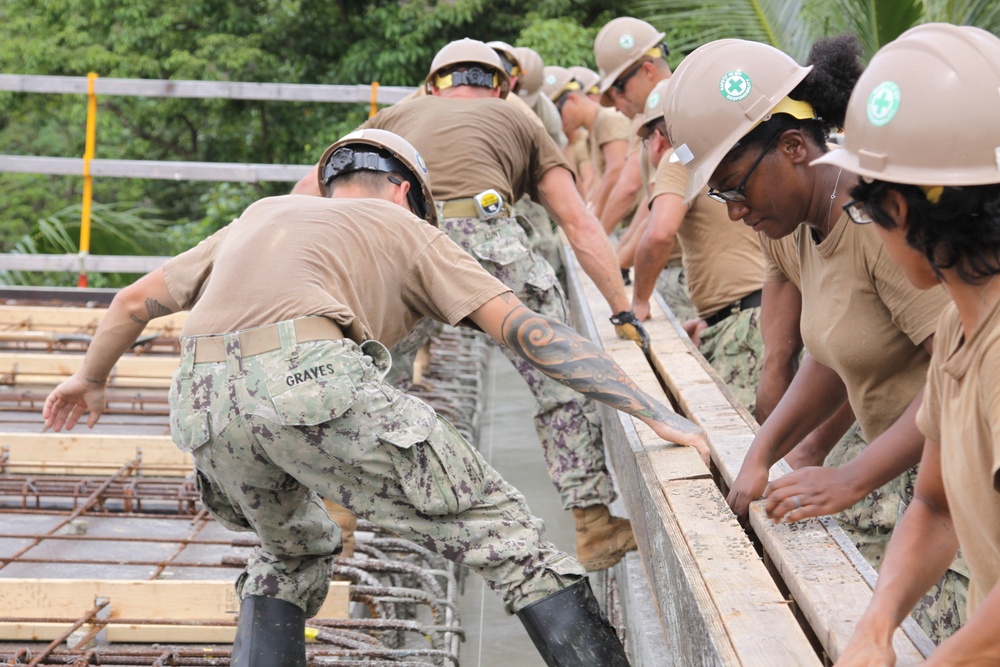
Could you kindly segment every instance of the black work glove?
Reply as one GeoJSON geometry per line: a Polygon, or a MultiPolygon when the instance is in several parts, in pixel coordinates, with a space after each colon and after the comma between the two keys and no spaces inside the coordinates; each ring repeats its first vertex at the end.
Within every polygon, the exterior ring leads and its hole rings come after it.
{"type": "Polygon", "coordinates": [[[624,285],[628,286],[632,284],[632,281],[630,277],[630,268],[621,268],[621,273],[624,285]]]}
{"type": "Polygon", "coordinates": [[[640,347],[644,353],[649,354],[650,350],[650,340],[648,334],[635,315],[633,311],[629,310],[617,313],[610,318],[611,323],[615,326],[616,334],[621,338],[635,341],[640,347]]]}

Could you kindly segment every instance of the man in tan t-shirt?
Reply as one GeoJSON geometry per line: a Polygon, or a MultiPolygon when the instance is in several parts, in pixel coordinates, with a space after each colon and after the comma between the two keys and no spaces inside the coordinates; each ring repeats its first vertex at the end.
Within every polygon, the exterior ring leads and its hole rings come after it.
{"type": "Polygon", "coordinates": [[[686,205],[684,197],[689,175],[683,165],[668,159],[673,152],[666,130],[664,106],[670,81],[666,79],[656,85],[648,97],[640,133],[647,145],[651,161],[656,167],[649,222],[635,252],[635,286],[633,296],[633,309],[639,319],[650,317],[649,299],[677,238],[684,244],[683,257],[688,293],[697,310],[697,318],[683,323],[685,330],[743,405],[753,412],[763,351],[760,323],[760,308],[764,269],[764,261],[755,233],[747,227],[730,221],[725,206],[709,198],[705,187],[686,205]]]}
{"type": "MultiPolygon", "coordinates": [[[[496,53],[482,42],[461,39],[444,47],[435,57],[425,84],[431,94],[383,110],[363,126],[390,130],[408,139],[420,152],[434,175],[434,196],[442,229],[534,310],[565,322],[569,316],[566,300],[552,267],[530,250],[525,231],[511,213],[510,205],[526,192],[544,205],[568,238],[584,268],[608,300],[614,314],[613,323],[633,328],[636,321],[631,313],[613,249],[594,216],[588,213],[574,186],[572,173],[560,150],[543,129],[498,97],[507,93],[506,74],[496,53]]],[[[617,496],[606,465],[600,422],[592,405],[517,356],[503,350],[527,382],[536,400],[535,426],[540,438],[550,478],[559,492],[565,509],[572,509],[576,523],[577,558],[591,571],[608,568],[636,546],[629,521],[611,516],[607,505],[617,496]]],[[[295,191],[316,193],[317,185],[300,181],[295,191]]],[[[646,335],[639,328],[634,336],[646,335]]]]}
{"type": "Polygon", "coordinates": [[[600,614],[581,565],[543,539],[542,522],[531,515],[520,493],[504,481],[458,433],[427,404],[384,383],[388,345],[396,341],[422,316],[453,324],[472,323],[569,385],[638,416],[662,436],[707,450],[695,427],[638,389],[606,354],[563,324],[531,311],[439,230],[423,159],[406,140],[385,131],[367,130],[349,135],[326,150],[318,183],[328,197],[276,196],[253,203],[236,221],[117,294],[78,371],[49,394],[42,413],[47,427],[72,429],[85,412],[92,427],[104,412],[106,377],[151,318],[191,309],[181,337],[182,355],[170,389],[171,435],[179,448],[192,453],[204,504],[226,528],[254,532],[261,540],[236,585],[242,602],[231,663],[235,667],[306,667],[305,619],[318,613],[329,589],[331,560],[339,550],[339,534],[318,497],[330,497],[363,516],[481,573],[503,597],[507,611],[518,615],[541,653],[567,664],[629,665],[614,630],[600,614]]]}
{"type": "Polygon", "coordinates": [[[598,214],[621,173],[628,147],[629,121],[621,114],[611,109],[605,109],[588,97],[582,86],[565,67],[547,66],[544,71],[543,91],[553,102],[560,113],[564,129],[568,134],[582,128],[587,129],[588,152],[597,177],[594,191],[588,194],[589,203],[598,214]]]}

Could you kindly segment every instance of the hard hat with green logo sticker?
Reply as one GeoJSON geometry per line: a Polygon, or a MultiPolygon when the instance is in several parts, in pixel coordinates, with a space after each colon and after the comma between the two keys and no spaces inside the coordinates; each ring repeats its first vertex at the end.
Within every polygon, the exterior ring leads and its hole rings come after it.
{"type": "Polygon", "coordinates": [[[567,68],[576,80],[580,83],[582,88],[588,93],[598,92],[597,88],[600,82],[601,77],[595,72],[587,67],[579,66],[572,66],[567,68]]]}
{"type": "Polygon", "coordinates": [[[772,113],[785,112],[783,108],[775,109],[811,71],[811,67],[803,67],[785,53],[767,44],[739,39],[724,39],[705,44],[688,55],[673,74],[664,105],[664,114],[671,143],[675,151],[673,159],[681,161],[690,173],[684,200],[690,201],[702,190],[719,164],[740,139],[761,122],[770,118],[772,113]]]}
{"type": "MultiPolygon", "coordinates": [[[[546,66],[544,69],[544,76],[542,86],[542,93],[554,102],[566,91],[568,86],[575,82],[573,75],[568,69],[557,66],[546,66]]],[[[573,90],[580,90],[581,88],[577,82],[573,90]]]]}
{"type": "Polygon", "coordinates": [[[945,24],[924,24],[910,29],[878,51],[859,79],[853,91],[846,112],[843,148],[835,149],[812,163],[837,165],[860,176],[897,183],[930,186],[955,186],[1000,183],[1000,38],[978,28],[945,24]]]}
{"type": "Polygon", "coordinates": [[[599,88],[602,98],[601,103],[611,107],[610,99],[605,100],[607,91],[612,85],[627,69],[641,60],[648,51],[656,47],[663,41],[665,34],[646,22],[632,17],[619,17],[604,25],[595,39],[594,48],[595,59],[601,78],[599,88]]]}
{"type": "Polygon", "coordinates": [[[644,109],[643,124],[638,128],[637,133],[641,138],[646,138],[650,133],[654,122],[664,117],[664,103],[668,95],[671,79],[664,79],[657,83],[652,90],[647,98],[644,109]]]}

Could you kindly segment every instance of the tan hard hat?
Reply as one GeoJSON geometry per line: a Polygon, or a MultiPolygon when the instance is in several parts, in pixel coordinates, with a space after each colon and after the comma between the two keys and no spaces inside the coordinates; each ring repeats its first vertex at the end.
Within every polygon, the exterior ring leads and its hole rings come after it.
{"type": "Polygon", "coordinates": [[[409,202],[415,214],[435,226],[439,225],[431,189],[430,179],[426,164],[416,149],[402,137],[389,131],[377,129],[362,129],[346,135],[326,149],[319,162],[318,177],[320,190],[326,197],[328,184],[339,175],[359,171],[400,172],[411,185],[408,195],[409,202]]]}
{"type": "Polygon", "coordinates": [[[513,46],[503,41],[496,40],[485,43],[501,55],[502,61],[506,56],[506,60],[510,62],[517,71],[511,71],[507,73],[511,76],[520,76],[522,68],[520,61],[513,46]]]}
{"type": "Polygon", "coordinates": [[[650,124],[664,117],[665,114],[664,109],[669,90],[669,86],[671,79],[663,79],[655,85],[648,95],[644,108],[643,122],[637,132],[640,137],[645,138],[650,132],[650,124]]]}
{"type": "Polygon", "coordinates": [[[648,51],[654,48],[663,41],[665,34],[656,30],[653,26],[642,20],[630,17],[621,17],[612,20],[603,26],[595,39],[594,48],[595,61],[598,66],[601,79],[599,89],[602,96],[601,103],[606,106],[612,106],[612,102],[607,94],[613,83],[630,67],[639,62],[648,51]]]}
{"type": "Polygon", "coordinates": [[[597,88],[600,82],[600,75],[587,67],[579,66],[573,66],[567,68],[572,75],[581,85],[582,89],[588,93],[595,92],[590,89],[597,88]]]}
{"type": "Polygon", "coordinates": [[[466,63],[471,63],[484,65],[497,74],[497,84],[500,88],[502,97],[506,97],[510,88],[510,79],[497,52],[485,43],[474,39],[465,38],[451,42],[440,49],[433,59],[429,72],[425,80],[425,88],[429,94],[434,78],[441,70],[451,66],[466,63]]]}
{"type": "Polygon", "coordinates": [[[904,184],[935,186],[982,185],[1000,183],[1000,39],[980,28],[945,24],[924,24],[909,30],[877,52],[855,86],[846,111],[844,147],[832,151],[812,163],[833,164],[864,177],[904,184]]]}
{"type": "Polygon", "coordinates": [[[515,47],[514,51],[521,65],[522,73],[519,79],[519,85],[518,94],[528,106],[534,106],[542,86],[544,63],[540,55],[530,47],[515,47]]]}
{"type": "Polygon", "coordinates": [[[672,76],[664,110],[669,137],[675,152],[672,158],[681,161],[690,173],[684,200],[689,202],[706,184],[719,164],[734,146],[759,123],[770,118],[773,113],[789,113],[799,118],[814,118],[812,108],[808,104],[787,99],[787,95],[806,77],[812,68],[801,66],[785,53],[767,44],[737,39],[722,39],[703,45],[687,56],[672,76]]]}
{"type": "Polygon", "coordinates": [[[543,75],[542,92],[554,103],[569,86],[576,90],[580,90],[580,86],[568,69],[560,66],[546,66],[543,71],[543,75]]]}

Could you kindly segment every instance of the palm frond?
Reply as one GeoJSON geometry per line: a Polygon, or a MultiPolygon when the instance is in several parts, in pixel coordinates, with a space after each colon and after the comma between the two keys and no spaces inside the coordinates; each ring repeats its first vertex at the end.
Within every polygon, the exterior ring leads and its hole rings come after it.
{"type": "Polygon", "coordinates": [[[723,38],[741,38],[769,43],[799,60],[804,60],[813,41],[821,35],[815,34],[815,25],[804,18],[802,0],[705,0],[699,3],[688,0],[637,0],[633,5],[634,15],[665,31],[676,23],[690,24],[694,28],[687,31],[680,43],[670,45],[674,50],[686,53],[707,42],[723,38]]]}
{"type": "Polygon", "coordinates": [[[832,0],[831,4],[844,18],[847,30],[856,34],[862,47],[863,58],[867,61],[880,48],[897,37],[911,27],[924,21],[924,0],[894,0],[890,2],[875,0],[832,0]]]}

